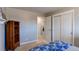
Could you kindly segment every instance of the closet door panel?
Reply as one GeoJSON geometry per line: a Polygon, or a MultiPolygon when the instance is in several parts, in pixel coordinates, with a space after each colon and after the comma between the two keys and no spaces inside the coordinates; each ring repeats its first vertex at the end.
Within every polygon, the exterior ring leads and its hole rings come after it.
{"type": "Polygon", "coordinates": [[[64,14],[62,15],[61,24],[61,40],[69,43],[72,43],[72,13],[67,13],[69,14],[64,14]]]}
{"type": "Polygon", "coordinates": [[[53,22],[53,28],[54,34],[53,32],[54,40],[55,41],[56,40],[60,40],[60,26],[61,22],[60,19],[61,21],[61,16],[59,15],[60,16],[55,16],[53,22]]]}
{"type": "Polygon", "coordinates": [[[49,17],[46,17],[45,24],[45,39],[47,42],[51,42],[51,16],[47,16],[49,17]]]}

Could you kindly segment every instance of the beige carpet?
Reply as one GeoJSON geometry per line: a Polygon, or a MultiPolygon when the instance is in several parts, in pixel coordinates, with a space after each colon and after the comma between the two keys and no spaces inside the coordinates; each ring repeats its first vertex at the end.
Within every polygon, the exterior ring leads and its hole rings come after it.
{"type": "Polygon", "coordinates": [[[39,45],[46,44],[47,42],[43,40],[39,40],[37,41],[32,43],[26,44],[16,48],[15,51],[28,51],[30,49],[39,45]]]}

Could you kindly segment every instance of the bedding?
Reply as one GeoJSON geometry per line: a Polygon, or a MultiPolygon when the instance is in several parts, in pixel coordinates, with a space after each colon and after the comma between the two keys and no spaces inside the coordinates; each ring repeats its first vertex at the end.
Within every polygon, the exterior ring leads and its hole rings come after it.
{"type": "Polygon", "coordinates": [[[54,41],[56,42],[51,42],[47,44],[40,45],[31,49],[28,50],[30,51],[65,51],[70,47],[73,45],[66,43],[62,41],[54,41]]]}
{"type": "Polygon", "coordinates": [[[79,48],[75,46],[71,46],[67,49],[63,51],[79,51],[79,48]]]}

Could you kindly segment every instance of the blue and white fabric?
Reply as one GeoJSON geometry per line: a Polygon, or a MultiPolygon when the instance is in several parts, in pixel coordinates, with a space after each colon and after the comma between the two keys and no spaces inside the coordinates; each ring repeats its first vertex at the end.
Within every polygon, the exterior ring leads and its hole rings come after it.
{"type": "Polygon", "coordinates": [[[41,45],[38,46],[31,49],[28,50],[30,51],[63,51],[67,49],[72,45],[67,43],[66,43],[62,41],[54,41],[56,42],[51,42],[47,44],[41,45]]]}

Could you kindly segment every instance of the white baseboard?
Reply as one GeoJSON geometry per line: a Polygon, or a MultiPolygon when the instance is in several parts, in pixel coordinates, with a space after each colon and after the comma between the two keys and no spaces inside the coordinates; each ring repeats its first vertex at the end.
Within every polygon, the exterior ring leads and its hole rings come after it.
{"type": "Polygon", "coordinates": [[[31,41],[20,43],[20,45],[28,44],[29,43],[36,42],[38,40],[35,40],[31,41]]]}

